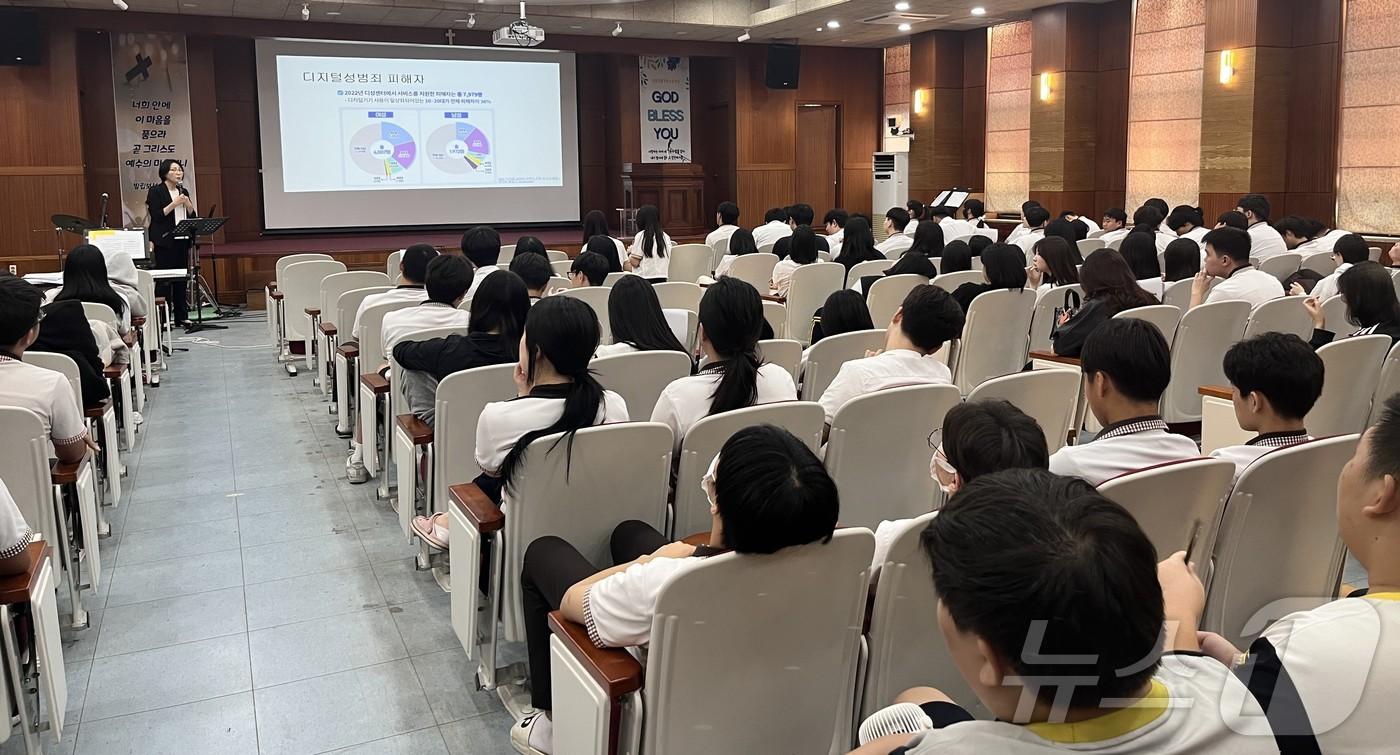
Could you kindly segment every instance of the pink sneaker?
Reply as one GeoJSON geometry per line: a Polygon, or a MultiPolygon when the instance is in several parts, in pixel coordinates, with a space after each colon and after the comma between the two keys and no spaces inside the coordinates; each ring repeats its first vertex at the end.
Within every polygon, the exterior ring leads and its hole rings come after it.
{"type": "Polygon", "coordinates": [[[447,517],[446,513],[439,513],[429,517],[419,516],[414,518],[411,525],[416,534],[431,546],[441,550],[448,550],[448,540],[447,517]]]}

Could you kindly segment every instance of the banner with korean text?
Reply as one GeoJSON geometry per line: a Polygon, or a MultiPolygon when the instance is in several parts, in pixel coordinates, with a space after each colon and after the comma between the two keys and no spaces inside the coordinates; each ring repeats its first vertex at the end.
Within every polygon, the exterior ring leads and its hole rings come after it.
{"type": "Polygon", "coordinates": [[[639,56],[641,132],[641,163],[691,163],[690,86],[689,63],[687,57],[639,56]]]}
{"type": "Polygon", "coordinates": [[[198,203],[195,187],[186,40],[183,34],[149,33],[114,33],[111,37],[115,100],[115,122],[119,164],[121,218],[110,221],[113,226],[142,227],[147,224],[146,194],[149,187],[160,181],[158,170],[162,159],[178,159],[185,168],[184,186],[198,203]]]}

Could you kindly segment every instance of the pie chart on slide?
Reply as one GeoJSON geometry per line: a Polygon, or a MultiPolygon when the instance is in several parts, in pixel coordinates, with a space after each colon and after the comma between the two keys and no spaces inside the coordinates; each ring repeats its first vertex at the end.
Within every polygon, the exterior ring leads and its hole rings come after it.
{"type": "Polygon", "coordinates": [[[430,134],[427,141],[428,157],[436,167],[445,172],[459,174],[481,173],[489,174],[492,168],[490,142],[486,134],[479,128],[467,122],[452,122],[439,127],[430,134]]]}
{"type": "Polygon", "coordinates": [[[350,140],[350,154],[355,165],[372,176],[391,177],[402,173],[410,167],[416,158],[416,144],[406,130],[391,122],[371,123],[358,130],[350,140]]]}

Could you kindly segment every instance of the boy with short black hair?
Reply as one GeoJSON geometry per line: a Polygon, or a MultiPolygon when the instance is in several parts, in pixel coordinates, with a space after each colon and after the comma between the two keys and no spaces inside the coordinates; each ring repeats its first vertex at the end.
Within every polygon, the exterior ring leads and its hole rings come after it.
{"type": "Polygon", "coordinates": [[[1289,446],[1310,439],[1303,421],[1319,397],[1324,383],[1324,365],[1310,345],[1294,334],[1269,332],[1237,343],[1226,352],[1223,364],[1225,374],[1231,385],[1235,415],[1240,428],[1258,434],[1245,444],[1220,448],[1210,453],[1212,457],[1230,460],[1236,464],[1236,481],[1250,463],[1274,449],[1289,446]]]}
{"type": "Polygon", "coordinates": [[[361,323],[364,312],[373,305],[392,301],[408,301],[416,303],[426,300],[425,280],[428,263],[440,254],[436,248],[428,244],[414,244],[405,249],[400,260],[398,281],[396,287],[390,290],[366,296],[357,309],[351,332],[352,337],[356,343],[362,336],[361,323]]]}
{"type": "Polygon", "coordinates": [[[708,235],[705,240],[706,245],[713,247],[721,241],[730,237],[734,231],[738,229],[738,222],[740,215],[740,208],[734,202],[724,201],[719,204],[716,210],[716,220],[717,228],[708,235]]]}
{"type": "Polygon", "coordinates": [[[885,239],[876,245],[875,249],[890,259],[896,259],[903,252],[912,247],[913,241],[912,236],[908,234],[908,227],[910,223],[910,214],[904,207],[892,207],[885,213],[884,228],[887,235],[885,239]]]}
{"type": "Polygon", "coordinates": [[[42,318],[42,295],[36,287],[14,276],[0,275],[0,406],[22,408],[38,415],[51,442],[53,455],[61,462],[75,462],[83,459],[89,447],[95,448],[89,439],[83,414],[71,385],[64,375],[23,361],[22,354],[37,339],[42,318]]]}
{"type": "Polygon", "coordinates": [[[1202,269],[1193,280],[1190,307],[1212,302],[1236,300],[1246,301],[1253,307],[1284,295],[1282,284],[1277,278],[1254,267],[1251,262],[1254,244],[1252,234],[1232,227],[1223,227],[1212,230],[1203,237],[1206,253],[1202,269]]]}
{"type": "Polygon", "coordinates": [[[767,244],[774,243],[780,238],[791,235],[792,229],[788,222],[789,218],[786,208],[776,207],[766,211],[763,225],[754,228],[752,232],[756,246],[761,247],[767,244]]]}
{"type": "Polygon", "coordinates": [[[1247,230],[1252,239],[1252,256],[1260,262],[1289,251],[1280,233],[1269,224],[1270,204],[1266,196],[1259,194],[1247,194],[1240,198],[1235,209],[1245,216],[1247,223],[1247,230]]]}
{"type": "Polygon", "coordinates": [[[844,239],[844,227],[849,217],[847,210],[837,208],[828,211],[823,219],[824,229],[826,237],[831,249],[839,250],[844,239]]]}
{"type": "Polygon", "coordinates": [[[520,255],[513,258],[509,266],[509,271],[519,276],[525,283],[532,303],[542,298],[546,295],[549,283],[553,276],[553,269],[547,259],[536,255],[520,255]]]}
{"type": "Polygon", "coordinates": [[[593,252],[584,252],[574,259],[570,267],[569,278],[574,287],[603,286],[609,270],[608,260],[601,255],[593,252]]]}
{"type": "MultiPolygon", "coordinates": [[[[431,328],[467,327],[469,312],[458,308],[474,281],[474,274],[471,264],[463,257],[456,255],[441,255],[432,259],[426,267],[425,286],[428,298],[417,305],[386,313],[381,324],[382,352],[387,360],[394,346],[401,338],[416,331],[431,328]]],[[[537,255],[524,256],[538,259],[537,255]]]]}
{"type": "MultiPolygon", "coordinates": [[[[1332,249],[1332,259],[1337,265],[1334,271],[1326,276],[1314,286],[1311,295],[1322,302],[1339,293],[1338,282],[1340,276],[1355,265],[1369,260],[1369,243],[1359,234],[1346,234],[1337,239],[1332,249]]],[[[1303,293],[1300,289],[1289,293],[1303,293]]]]}

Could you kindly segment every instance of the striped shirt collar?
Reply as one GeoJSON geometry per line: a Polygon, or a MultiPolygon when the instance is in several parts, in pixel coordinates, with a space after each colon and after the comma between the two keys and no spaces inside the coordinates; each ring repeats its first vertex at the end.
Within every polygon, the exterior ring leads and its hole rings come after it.
{"type": "Polygon", "coordinates": [[[1286,447],[1310,439],[1306,430],[1297,430],[1266,433],[1257,436],[1247,441],[1245,445],[1275,448],[1286,447]]]}
{"type": "Polygon", "coordinates": [[[1094,441],[1129,435],[1152,430],[1168,431],[1167,423],[1158,415],[1149,415],[1125,420],[1105,426],[1094,441]]]}

